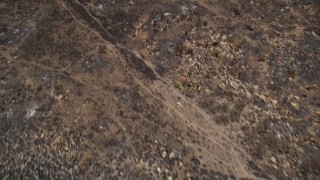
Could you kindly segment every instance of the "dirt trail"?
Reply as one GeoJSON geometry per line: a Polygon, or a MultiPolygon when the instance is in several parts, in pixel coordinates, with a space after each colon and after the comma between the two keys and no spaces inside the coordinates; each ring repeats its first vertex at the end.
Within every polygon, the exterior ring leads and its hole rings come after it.
{"type": "Polygon", "coordinates": [[[185,123],[199,134],[199,138],[204,141],[200,144],[190,144],[195,151],[201,147],[201,152],[199,152],[198,156],[204,155],[207,158],[203,160],[203,163],[208,164],[211,168],[216,169],[222,172],[231,172],[239,177],[257,178],[250,171],[246,163],[250,158],[247,154],[244,149],[241,148],[237,142],[231,140],[226,134],[228,134],[224,127],[215,123],[213,119],[205,112],[185,98],[178,92],[174,88],[167,85],[160,81],[158,81],[151,88],[156,92],[161,93],[165,100],[165,104],[172,109],[181,116],[184,122],[180,123],[185,123]],[[202,144],[206,146],[202,146],[202,144]]]}

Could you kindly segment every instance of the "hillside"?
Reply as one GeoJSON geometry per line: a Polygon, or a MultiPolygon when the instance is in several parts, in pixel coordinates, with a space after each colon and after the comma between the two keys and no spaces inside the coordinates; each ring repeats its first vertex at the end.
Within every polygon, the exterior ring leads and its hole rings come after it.
{"type": "Polygon", "coordinates": [[[5,0],[0,2],[0,179],[36,178],[43,179],[261,179],[320,179],[320,4],[318,0],[241,1],[231,0],[30,0],[5,0]]]}

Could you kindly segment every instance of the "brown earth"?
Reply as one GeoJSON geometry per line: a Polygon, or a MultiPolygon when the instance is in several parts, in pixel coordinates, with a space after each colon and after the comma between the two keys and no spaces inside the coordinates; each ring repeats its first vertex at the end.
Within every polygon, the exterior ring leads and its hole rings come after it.
{"type": "Polygon", "coordinates": [[[5,0],[0,3],[0,179],[36,178],[45,179],[242,179],[320,179],[320,7],[319,0],[240,1],[230,0],[61,0],[35,0],[5,0]]]}

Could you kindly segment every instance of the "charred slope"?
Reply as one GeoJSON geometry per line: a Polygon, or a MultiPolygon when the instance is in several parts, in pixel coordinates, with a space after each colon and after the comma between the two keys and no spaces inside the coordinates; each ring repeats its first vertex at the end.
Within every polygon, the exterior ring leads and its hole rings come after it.
{"type": "Polygon", "coordinates": [[[18,1],[5,1],[0,3],[1,15],[0,99],[0,178],[26,177],[53,178],[164,178],[168,179],[197,178],[219,179],[252,178],[315,178],[319,177],[319,101],[319,26],[319,6],[311,2],[274,2],[196,1],[79,1],[60,0],[47,2],[37,1],[28,2],[18,1]]]}

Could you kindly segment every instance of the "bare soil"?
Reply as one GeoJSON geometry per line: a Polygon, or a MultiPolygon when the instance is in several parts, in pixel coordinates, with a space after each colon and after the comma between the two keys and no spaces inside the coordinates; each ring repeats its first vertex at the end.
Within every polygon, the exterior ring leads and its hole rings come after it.
{"type": "Polygon", "coordinates": [[[320,179],[320,4],[318,0],[241,1],[229,0],[31,0],[2,0],[0,7],[0,179],[210,179],[320,179]]]}

